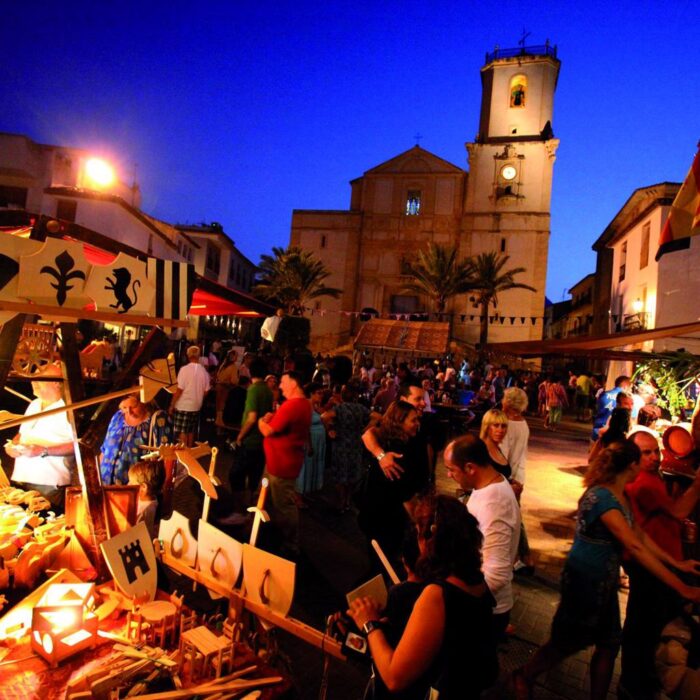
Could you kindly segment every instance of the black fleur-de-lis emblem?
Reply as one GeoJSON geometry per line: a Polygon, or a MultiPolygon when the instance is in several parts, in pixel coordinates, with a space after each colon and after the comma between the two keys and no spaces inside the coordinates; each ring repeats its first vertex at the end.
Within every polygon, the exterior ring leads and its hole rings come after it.
{"type": "Polygon", "coordinates": [[[68,291],[73,289],[73,285],[67,284],[74,279],[80,279],[85,280],[85,273],[80,270],[74,270],[75,262],[66,249],[61,254],[57,255],[54,261],[57,267],[45,266],[41,268],[40,274],[48,274],[55,278],[56,282],[50,285],[57,290],[56,299],[58,304],[61,306],[65,303],[68,291]]]}

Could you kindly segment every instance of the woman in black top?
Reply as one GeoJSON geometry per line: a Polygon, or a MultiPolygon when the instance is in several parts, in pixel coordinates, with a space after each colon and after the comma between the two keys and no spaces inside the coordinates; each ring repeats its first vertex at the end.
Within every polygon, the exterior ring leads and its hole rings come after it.
{"type": "Polygon", "coordinates": [[[391,404],[382,419],[375,437],[384,453],[392,452],[401,456],[396,459],[404,470],[400,479],[390,480],[384,475],[377,459],[367,451],[366,456],[369,463],[365,477],[362,493],[358,501],[359,512],[358,523],[368,540],[376,539],[389,558],[397,562],[401,544],[406,527],[409,521],[408,512],[404,504],[410,501],[419,489],[418,484],[420,477],[419,470],[415,463],[418,456],[415,450],[407,449],[409,440],[415,437],[420,427],[418,413],[412,405],[404,401],[398,401],[391,404]]]}
{"type": "Polygon", "coordinates": [[[438,690],[440,700],[477,700],[482,690],[494,682],[498,673],[496,649],[491,640],[491,620],[494,601],[485,584],[481,570],[481,537],[476,520],[457,499],[446,496],[430,496],[421,498],[414,511],[421,555],[417,567],[418,575],[430,581],[418,598],[402,635],[394,648],[380,624],[381,612],[376,602],[369,598],[361,598],[353,601],[349,614],[367,635],[374,664],[384,684],[394,693],[402,693],[401,697],[421,699],[432,689],[438,690]]]}

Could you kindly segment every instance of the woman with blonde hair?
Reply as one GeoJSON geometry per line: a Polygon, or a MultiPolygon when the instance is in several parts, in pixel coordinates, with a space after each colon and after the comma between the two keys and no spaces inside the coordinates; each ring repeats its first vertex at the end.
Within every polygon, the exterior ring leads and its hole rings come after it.
{"type": "MultiPolygon", "coordinates": [[[[511,484],[519,504],[524,486],[529,437],[530,433],[528,424],[523,415],[528,405],[528,396],[522,388],[512,387],[505,390],[502,403],[504,412],[508,419],[508,425],[505,437],[500,446],[501,451],[508,461],[512,468],[511,484]]],[[[522,518],[518,554],[519,559],[516,563],[514,568],[517,573],[528,575],[534,574],[534,566],[522,518]]]]}
{"type": "Polygon", "coordinates": [[[502,450],[501,446],[506,436],[508,428],[508,416],[503,411],[496,409],[490,409],[484,415],[482,419],[479,437],[483,440],[487,447],[491,464],[497,471],[510,481],[512,474],[512,467],[502,450]]]}
{"type": "Polygon", "coordinates": [[[617,586],[622,551],[626,550],[638,563],[681,596],[695,602],[700,601],[700,588],[688,586],[667,567],[689,573],[699,573],[700,563],[690,560],[679,562],[662,550],[634,524],[630,504],[624,489],[638,474],[641,452],[633,441],[625,440],[612,444],[601,452],[590,466],[584,478],[586,489],[579,502],[574,542],[566,561],[561,580],[561,601],[552,623],[550,640],[539,649],[527,664],[512,674],[517,700],[530,699],[535,678],[565,658],[592,645],[596,647],[590,663],[590,692],[593,699],[606,699],[620,643],[621,632],[617,586]]]}

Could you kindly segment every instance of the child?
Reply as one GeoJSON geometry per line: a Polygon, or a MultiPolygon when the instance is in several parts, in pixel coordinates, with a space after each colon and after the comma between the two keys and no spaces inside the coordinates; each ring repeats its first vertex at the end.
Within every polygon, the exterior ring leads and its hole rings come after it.
{"type": "Polygon", "coordinates": [[[156,539],[158,532],[157,514],[159,505],[157,495],[161,492],[164,481],[164,465],[162,460],[144,460],[136,463],[129,468],[128,475],[128,485],[139,485],[138,499],[137,522],[144,521],[152,538],[156,539]]]}

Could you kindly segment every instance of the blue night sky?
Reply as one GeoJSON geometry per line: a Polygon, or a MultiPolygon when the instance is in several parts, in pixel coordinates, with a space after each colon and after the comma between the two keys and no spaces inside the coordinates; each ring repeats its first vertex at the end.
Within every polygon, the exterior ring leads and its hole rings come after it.
{"type": "Polygon", "coordinates": [[[547,294],[554,301],[595,266],[591,245],[636,188],[663,181],[682,181],[690,166],[700,134],[700,83],[696,78],[698,9],[692,0],[665,2],[557,2],[388,0],[376,3],[288,1],[170,2],[29,2],[4,3],[0,37],[4,53],[0,64],[1,130],[22,133],[39,142],[90,149],[118,163],[121,177],[130,182],[135,165],[145,211],[170,222],[220,221],[242,251],[255,262],[273,246],[287,246],[293,208],[346,209],[349,205],[349,179],[413,146],[419,132],[421,146],[461,167],[466,167],[465,143],[477,134],[481,90],[479,71],[486,51],[516,46],[525,28],[528,44],[555,43],[562,63],[555,103],[553,130],[561,141],[555,165],[547,294]]]}

